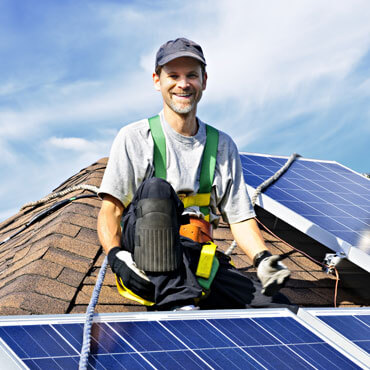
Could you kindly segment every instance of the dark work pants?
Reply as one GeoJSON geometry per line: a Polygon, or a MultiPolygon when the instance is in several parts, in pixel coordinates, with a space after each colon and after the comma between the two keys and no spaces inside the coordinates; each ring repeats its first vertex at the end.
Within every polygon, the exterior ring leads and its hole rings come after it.
{"type": "MultiPolygon", "coordinates": [[[[222,309],[268,307],[285,307],[292,308],[288,299],[279,293],[273,297],[268,297],[261,294],[261,286],[258,280],[249,278],[230,265],[228,257],[220,253],[219,258],[220,266],[207,297],[200,300],[197,304],[203,309],[222,309]]],[[[197,281],[195,274],[202,245],[182,236],[180,236],[179,242],[183,251],[183,262],[178,270],[171,272],[157,273],[145,272],[155,286],[155,304],[154,309],[165,310],[188,304],[194,304],[194,299],[202,297],[202,290],[197,281]]],[[[122,248],[133,253],[135,244],[136,208],[139,200],[149,198],[164,198],[172,200],[176,208],[177,218],[174,222],[179,228],[182,219],[183,205],[170,184],[163,179],[152,178],[144,181],[138,189],[130,205],[126,208],[121,221],[123,231],[121,243],[122,248]]]]}

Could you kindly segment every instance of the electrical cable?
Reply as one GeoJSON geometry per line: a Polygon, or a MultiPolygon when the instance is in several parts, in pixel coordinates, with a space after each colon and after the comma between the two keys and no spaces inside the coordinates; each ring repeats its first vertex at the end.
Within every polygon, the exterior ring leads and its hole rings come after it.
{"type": "Polygon", "coordinates": [[[31,220],[29,221],[19,230],[2,241],[0,242],[0,246],[4,244],[15,237],[16,236],[35,223],[40,221],[49,215],[53,213],[67,204],[73,201],[78,199],[95,197],[98,195],[94,194],[83,194],[85,195],[80,195],[76,196],[66,199],[57,202],[50,207],[40,212],[31,218],[31,220]]]}
{"type": "Polygon", "coordinates": [[[294,250],[302,254],[313,262],[329,269],[333,269],[335,272],[336,277],[336,281],[334,293],[334,307],[337,307],[337,296],[339,281],[339,274],[335,266],[330,266],[322,262],[318,261],[306,253],[293,246],[279,237],[274,233],[257,218],[255,218],[256,220],[264,229],[281,242],[288,246],[294,250]]]}

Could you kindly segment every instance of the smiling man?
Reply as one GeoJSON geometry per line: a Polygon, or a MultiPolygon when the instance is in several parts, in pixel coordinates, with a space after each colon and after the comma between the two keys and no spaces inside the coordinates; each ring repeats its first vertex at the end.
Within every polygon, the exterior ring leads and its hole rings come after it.
{"type": "Polygon", "coordinates": [[[290,271],[267,250],[255,220],[255,214],[246,191],[238,151],[232,139],[224,133],[203,122],[196,116],[197,106],[207,85],[206,62],[201,47],[195,42],[182,38],[166,42],[157,52],[153,77],[154,86],[163,96],[163,110],[156,116],[133,123],[122,128],[114,141],[99,193],[103,201],[98,220],[98,232],[100,240],[116,278],[119,292],[124,296],[158,310],[174,309],[272,307],[289,305],[289,301],[278,291],[289,278],[290,271]],[[255,264],[259,281],[251,280],[231,266],[229,258],[216,250],[212,237],[212,227],[217,227],[220,215],[228,222],[236,242],[255,264]]]}

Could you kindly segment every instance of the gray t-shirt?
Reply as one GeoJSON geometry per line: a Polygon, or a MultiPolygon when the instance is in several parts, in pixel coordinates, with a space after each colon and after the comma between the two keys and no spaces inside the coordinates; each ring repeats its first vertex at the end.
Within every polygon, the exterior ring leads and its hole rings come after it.
{"type": "MultiPolygon", "coordinates": [[[[129,205],[137,189],[144,180],[153,176],[154,172],[153,157],[153,141],[147,118],[121,128],[112,145],[109,159],[98,195],[109,194],[120,200],[125,207],[129,205]]],[[[219,130],[219,142],[214,180],[212,186],[210,208],[211,206],[210,220],[214,225],[218,224],[219,217],[215,214],[218,208],[225,222],[233,224],[256,216],[245,187],[239,155],[236,145],[228,135],[219,130]]],[[[173,187],[178,194],[194,195],[198,192],[201,162],[206,139],[206,131],[205,124],[198,119],[199,129],[195,136],[184,136],[174,131],[165,119],[162,111],[160,115],[163,131],[166,138],[167,168],[167,180],[173,187]]],[[[186,209],[186,213],[196,214],[201,217],[198,207],[193,206],[186,209]]]]}

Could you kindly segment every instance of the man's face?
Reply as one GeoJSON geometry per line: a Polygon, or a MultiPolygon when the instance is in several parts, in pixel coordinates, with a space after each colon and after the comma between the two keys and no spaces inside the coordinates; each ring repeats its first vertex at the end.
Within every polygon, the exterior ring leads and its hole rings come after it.
{"type": "Polygon", "coordinates": [[[155,88],[162,93],[164,103],[173,111],[180,114],[187,114],[193,111],[196,112],[197,103],[200,101],[203,91],[206,87],[207,74],[202,75],[202,71],[200,63],[196,59],[189,57],[182,57],[173,60],[164,65],[159,76],[154,73],[153,78],[155,88]]]}

